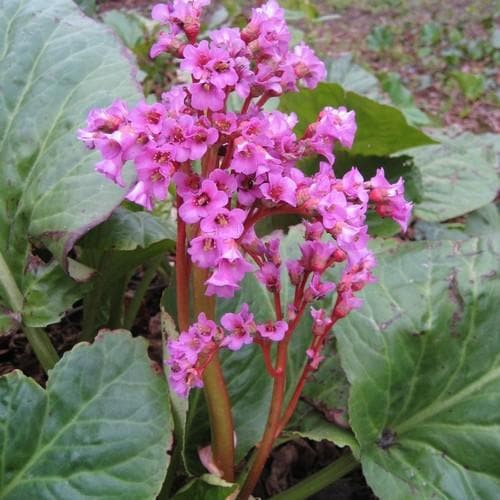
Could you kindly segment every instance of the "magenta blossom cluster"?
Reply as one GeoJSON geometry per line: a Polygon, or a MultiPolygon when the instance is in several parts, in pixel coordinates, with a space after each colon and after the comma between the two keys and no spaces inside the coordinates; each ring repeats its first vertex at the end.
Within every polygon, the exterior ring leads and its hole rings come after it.
{"type": "Polygon", "coordinates": [[[305,44],[289,49],[290,34],[284,19],[284,11],[272,0],[253,10],[249,24],[242,29],[224,28],[211,32],[208,39],[196,42],[200,29],[200,17],[207,0],[176,0],[170,5],[159,4],[153,10],[153,18],[167,26],[150,52],[152,56],[167,51],[180,58],[180,67],[191,75],[192,82],[176,86],[163,94],[161,102],[153,104],[142,102],[132,110],[119,100],[107,108],[90,111],[87,127],[79,131],[79,138],[103,155],[96,169],[123,186],[122,167],[129,159],[135,164],[136,180],[126,197],[150,210],[157,201],[167,197],[171,181],[175,185],[179,220],[191,228],[188,253],[194,265],[209,270],[205,294],[226,298],[234,296],[246,274],[252,272],[274,297],[277,317],[257,325],[246,303],[239,312],[228,313],[221,318],[221,327],[201,314],[195,324],[169,343],[171,383],[178,393],[185,396],[191,387],[201,387],[204,368],[219,348],[235,350],[253,342],[260,345],[270,372],[269,346],[290,336],[308,307],[313,319],[313,337],[307,354],[311,368],[316,368],[321,360],[321,349],[333,324],[362,303],[355,293],[373,280],[374,255],[367,249],[368,237],[365,212],[372,206],[380,216],[393,218],[406,231],[412,205],[404,200],[403,180],[393,184],[388,182],[381,167],[372,179],[365,181],[356,167],[340,178],[334,172],[334,146],[352,147],[356,131],[355,113],[344,108],[325,107],[300,138],[294,133],[297,116],[262,108],[269,98],[296,91],[300,85],[313,89],[325,75],[324,65],[305,44]],[[305,241],[300,246],[300,259],[281,262],[279,237],[264,242],[255,235],[255,226],[262,218],[283,213],[297,214],[305,220],[305,241]],[[297,162],[311,155],[322,157],[318,172],[308,177],[297,166],[297,162]],[[281,304],[280,291],[285,278],[295,290],[292,303],[281,304]],[[237,113],[228,110],[228,98],[233,92],[242,100],[241,109],[237,113]],[[328,269],[342,265],[341,279],[335,283],[328,279],[328,269]],[[329,312],[318,306],[320,300],[335,294],[335,303],[329,312]]]}

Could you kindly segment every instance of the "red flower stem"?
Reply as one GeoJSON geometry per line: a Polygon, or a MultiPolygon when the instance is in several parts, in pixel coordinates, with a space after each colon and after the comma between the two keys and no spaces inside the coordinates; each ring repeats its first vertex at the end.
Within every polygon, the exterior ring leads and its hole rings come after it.
{"type": "Polygon", "coordinates": [[[281,306],[280,292],[276,291],[273,295],[274,295],[274,304],[275,308],[276,320],[279,321],[283,319],[282,307],[281,306]]]}
{"type": "MultiPolygon", "coordinates": [[[[212,438],[211,446],[214,462],[222,473],[224,479],[229,482],[234,482],[234,428],[231,410],[231,405],[218,354],[216,352],[205,368],[203,375],[204,389],[209,415],[212,438]]],[[[209,319],[214,319],[215,313],[215,300],[205,295],[205,282],[208,276],[208,270],[193,266],[194,307],[196,316],[203,311],[209,319]]]]}
{"type": "Polygon", "coordinates": [[[276,367],[276,375],[274,379],[274,383],[270,409],[265,431],[262,439],[258,447],[249,472],[237,498],[240,500],[247,500],[253,491],[272,449],[280,419],[281,412],[285,394],[287,353],[289,339],[288,337],[278,344],[278,349],[276,367]]]}
{"type": "Polygon", "coordinates": [[[269,208],[262,208],[258,210],[247,219],[244,225],[244,231],[240,239],[241,240],[244,236],[247,230],[252,227],[260,220],[268,216],[271,216],[285,214],[296,214],[306,216],[307,214],[304,208],[296,208],[286,205],[269,208]]]}
{"type": "Polygon", "coordinates": [[[271,96],[271,94],[267,92],[263,94],[257,103],[257,107],[262,107],[268,100],[271,96]]]}
{"type": "Polygon", "coordinates": [[[211,171],[217,168],[218,160],[218,146],[216,143],[214,146],[210,147],[201,162],[202,164],[202,176],[207,178],[211,171]]]}
{"type": "MultiPolygon", "coordinates": [[[[187,331],[190,322],[189,313],[189,265],[186,250],[186,224],[177,214],[177,231],[176,254],[176,289],[177,311],[178,325],[180,331],[187,331]]],[[[182,203],[180,196],[177,196],[177,211],[182,203]]]]}
{"type": "Polygon", "coordinates": [[[286,373],[288,344],[295,329],[299,323],[306,306],[304,302],[293,321],[289,324],[289,328],[283,341],[278,344],[278,350],[276,364],[274,371],[274,386],[271,400],[271,404],[265,431],[261,441],[256,450],[249,472],[238,496],[238,500],[246,500],[251,494],[259,478],[263,468],[272,450],[273,445],[281,430],[280,423],[285,394],[286,384],[286,373]]]}
{"type": "Polygon", "coordinates": [[[268,372],[273,378],[277,376],[278,372],[274,369],[271,358],[270,353],[270,343],[266,341],[262,340],[264,341],[257,342],[261,348],[265,365],[268,372]]]}
{"type": "Polygon", "coordinates": [[[226,151],[220,168],[223,169],[227,169],[232,159],[234,148],[234,141],[232,140],[228,143],[226,151]]]}
{"type": "Polygon", "coordinates": [[[250,94],[245,100],[242,106],[242,108],[240,112],[241,115],[245,114],[248,110],[249,107],[252,100],[252,98],[250,94]]]}
{"type": "MultiPolygon", "coordinates": [[[[313,369],[309,363],[307,363],[303,370],[292,396],[286,407],[278,428],[278,435],[284,429],[293,415],[299,401],[308,376],[313,369]]],[[[338,295],[336,302],[332,310],[331,318],[332,322],[327,326],[322,334],[318,336],[314,336],[309,347],[319,352],[323,346],[329,333],[330,333],[334,325],[340,318],[336,317],[334,313],[336,306],[340,299],[338,295]]]]}

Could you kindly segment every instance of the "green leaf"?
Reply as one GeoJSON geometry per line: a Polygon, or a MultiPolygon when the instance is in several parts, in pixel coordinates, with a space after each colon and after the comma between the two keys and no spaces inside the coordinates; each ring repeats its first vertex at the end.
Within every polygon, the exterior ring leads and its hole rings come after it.
{"type": "Polygon", "coordinates": [[[377,496],[386,499],[427,498],[496,498],[500,484],[500,416],[493,409],[500,390],[500,342],[497,307],[500,297],[498,266],[499,236],[460,242],[449,241],[387,244],[377,254],[379,283],[369,286],[360,294],[365,302],[365,306],[339,323],[336,332],[342,363],[351,384],[349,404],[350,421],[360,445],[360,456],[365,476],[377,496]]]}
{"type": "Polygon", "coordinates": [[[495,203],[491,203],[481,208],[466,215],[465,222],[446,223],[430,222],[421,220],[417,220],[413,227],[415,232],[415,239],[419,240],[423,239],[432,240],[448,239],[455,240],[462,240],[467,239],[472,236],[482,236],[495,233],[496,232],[500,233],[500,218],[499,209],[495,203]]]}
{"type": "Polygon", "coordinates": [[[380,75],[379,78],[381,82],[383,90],[388,93],[393,104],[401,110],[410,124],[417,126],[430,125],[430,120],[415,104],[412,94],[403,84],[400,76],[398,73],[388,72],[380,75]]]}
{"type": "Polygon", "coordinates": [[[24,292],[23,323],[32,327],[42,327],[46,325],[58,322],[63,314],[60,314],[79,299],[86,287],[68,278],[58,263],[53,260],[50,264],[37,266],[35,263],[32,267],[29,280],[25,280],[24,286],[24,292]]]}
{"type": "Polygon", "coordinates": [[[102,223],[87,234],[78,244],[79,246],[101,252],[108,251],[132,251],[142,249],[146,249],[156,243],[168,240],[172,247],[176,237],[176,230],[172,220],[158,217],[144,211],[135,212],[119,206],[108,220],[102,223]]]}
{"type": "Polygon", "coordinates": [[[434,22],[428,22],[422,26],[420,35],[422,43],[426,45],[435,45],[440,42],[442,34],[442,27],[440,23],[434,22]]]}
{"type": "Polygon", "coordinates": [[[147,355],[146,342],[142,339],[133,339],[127,331],[117,331],[100,335],[93,345],[79,344],[63,357],[50,373],[46,391],[19,371],[0,378],[0,439],[3,443],[0,459],[0,490],[2,499],[11,500],[26,498],[49,499],[125,498],[133,500],[154,498],[159,491],[166,472],[171,425],[168,409],[166,386],[163,377],[153,372],[147,355]]]}
{"type": "Polygon", "coordinates": [[[15,313],[11,310],[0,306],[0,336],[2,335],[16,332],[19,326],[20,322],[20,316],[15,313]]]}
{"type": "Polygon", "coordinates": [[[457,71],[453,71],[450,75],[458,84],[459,87],[464,96],[471,101],[475,101],[485,92],[486,86],[486,82],[484,76],[480,74],[478,75],[470,73],[463,72],[457,71]]]}
{"type": "Polygon", "coordinates": [[[366,41],[368,48],[374,51],[381,52],[389,49],[393,46],[394,37],[390,27],[386,26],[375,26],[367,36],[366,41]]]}
{"type": "Polygon", "coordinates": [[[101,17],[104,23],[110,26],[120,38],[126,47],[133,50],[136,45],[144,37],[144,33],[146,28],[140,16],[130,10],[130,12],[119,10],[109,10],[102,14],[101,17]]]}
{"type": "Polygon", "coordinates": [[[340,56],[328,62],[327,67],[327,81],[341,85],[345,90],[355,92],[378,101],[381,97],[378,80],[374,75],[359,65],[353,62],[353,55],[348,53],[340,56]]]}
{"type": "Polygon", "coordinates": [[[0,31],[6,35],[0,55],[0,161],[3,170],[0,179],[0,252],[6,262],[9,274],[21,295],[21,304],[12,304],[5,287],[4,276],[0,276],[0,302],[17,312],[26,313],[28,324],[41,325],[56,321],[78,296],[72,281],[50,262],[45,267],[32,253],[31,242],[47,246],[59,261],[67,266],[66,256],[79,237],[108,216],[124,196],[125,190],[117,187],[93,170],[98,155],[85,149],[75,136],[77,128],[83,125],[86,114],[91,107],[109,104],[116,95],[136,100],[139,96],[131,77],[132,69],[112,35],[98,23],[83,16],[79,8],[70,0],[56,0],[49,2],[41,0],[2,0],[0,31]],[[36,302],[45,294],[44,304],[36,302]]]}
{"type": "Polygon", "coordinates": [[[349,386],[346,376],[340,364],[339,356],[335,348],[335,342],[332,335],[324,348],[323,353],[325,357],[318,370],[310,375],[306,384],[299,404],[290,423],[285,430],[288,436],[299,436],[318,441],[326,439],[334,443],[338,446],[349,446],[356,454],[359,448],[352,432],[345,428],[344,422],[347,422],[347,402],[349,386]]]}
{"type": "Polygon", "coordinates": [[[445,224],[447,223],[430,222],[422,220],[417,220],[413,226],[414,232],[414,236],[416,240],[464,240],[469,238],[469,236],[465,231],[465,224],[461,223],[453,223],[445,224]]]}
{"type": "Polygon", "coordinates": [[[96,13],[96,0],[74,0],[75,2],[82,10],[87,16],[94,16],[96,13]]]}
{"type": "Polygon", "coordinates": [[[491,37],[491,41],[490,39],[491,46],[495,49],[500,49],[500,28],[495,28],[492,30],[491,37]]]}
{"type": "Polygon", "coordinates": [[[280,103],[280,109],[285,112],[296,112],[299,119],[299,123],[296,128],[299,136],[303,133],[308,125],[316,120],[319,112],[326,106],[344,106],[348,109],[355,111],[358,128],[351,154],[387,156],[407,148],[430,144],[435,142],[421,131],[407,124],[405,118],[401,112],[395,108],[387,105],[380,104],[370,99],[349,91],[345,91],[340,85],[331,83],[320,83],[315,90],[302,90],[298,93],[288,94],[282,97],[280,103]]]}
{"type": "Polygon", "coordinates": [[[176,494],[173,498],[173,500],[190,500],[194,499],[213,500],[225,500],[236,490],[237,486],[236,484],[226,482],[224,480],[213,475],[205,474],[200,478],[194,479],[179,491],[176,494]]]}
{"type": "Polygon", "coordinates": [[[468,215],[465,227],[465,231],[472,236],[479,236],[491,234],[495,232],[500,233],[500,208],[496,203],[491,203],[486,205],[478,210],[469,214],[468,215]]]}
{"type": "Polygon", "coordinates": [[[413,157],[415,165],[420,172],[422,181],[422,199],[415,208],[414,212],[417,217],[429,221],[441,221],[462,215],[477,209],[493,201],[499,187],[498,176],[495,169],[496,161],[495,149],[498,149],[498,139],[491,134],[475,135],[467,133],[453,139],[441,138],[442,144],[413,149],[405,152],[413,157]]]}
{"type": "Polygon", "coordinates": [[[113,214],[109,219],[92,230],[78,243],[78,247],[81,252],[81,261],[88,266],[97,270],[94,278],[89,284],[89,289],[84,299],[84,310],[83,333],[85,339],[90,339],[95,332],[108,320],[110,299],[119,283],[121,282],[140,265],[161,254],[173,249],[176,233],[173,222],[166,217],[155,216],[147,212],[141,211],[136,212],[120,207],[113,214]]]}

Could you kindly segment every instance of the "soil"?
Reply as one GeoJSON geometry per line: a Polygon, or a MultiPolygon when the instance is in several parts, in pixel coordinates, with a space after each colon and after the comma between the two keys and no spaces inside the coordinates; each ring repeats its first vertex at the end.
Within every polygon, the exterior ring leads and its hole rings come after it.
{"type": "Polygon", "coordinates": [[[333,4],[341,3],[334,0],[323,0],[315,3],[321,15],[337,14],[339,18],[315,25],[310,31],[305,24],[306,39],[323,58],[334,57],[343,52],[353,53],[355,61],[375,73],[390,72],[399,73],[403,82],[412,92],[417,106],[430,115],[442,126],[457,125],[463,129],[476,133],[487,132],[500,133],[500,108],[498,104],[498,94],[500,83],[500,71],[487,56],[481,60],[464,59],[452,70],[489,75],[491,90],[476,101],[469,102],[450,78],[450,69],[442,54],[448,49],[457,49],[447,40],[446,33],[455,28],[460,28],[464,40],[489,42],[491,29],[499,21],[493,2],[482,0],[449,0],[445,2],[437,2],[430,0],[397,1],[385,0],[344,2],[350,5],[342,9],[334,9],[333,4]],[[443,31],[442,38],[431,48],[431,54],[425,57],[419,56],[418,51],[422,27],[429,22],[437,23],[443,31]],[[387,26],[393,35],[394,43],[388,50],[379,52],[370,49],[367,44],[367,37],[375,26],[387,26]]]}

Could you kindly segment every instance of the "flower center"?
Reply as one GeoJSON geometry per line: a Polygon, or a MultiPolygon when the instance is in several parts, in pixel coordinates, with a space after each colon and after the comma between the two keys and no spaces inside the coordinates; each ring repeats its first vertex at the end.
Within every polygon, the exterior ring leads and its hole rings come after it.
{"type": "Polygon", "coordinates": [[[206,193],[201,193],[196,199],[196,205],[199,206],[205,206],[210,202],[210,198],[209,197],[206,193]]]}
{"type": "Polygon", "coordinates": [[[159,113],[155,111],[151,111],[147,113],[146,117],[147,121],[149,124],[153,124],[155,125],[159,123],[161,117],[160,113],[159,113]]]}
{"type": "Polygon", "coordinates": [[[216,224],[220,226],[224,226],[228,225],[229,221],[227,216],[223,214],[220,214],[216,216],[215,220],[216,224]]]}
{"type": "Polygon", "coordinates": [[[153,156],[153,161],[158,164],[163,165],[169,162],[170,158],[170,154],[168,152],[162,151],[163,152],[157,151],[153,156]]]}
{"type": "Polygon", "coordinates": [[[161,173],[159,169],[157,169],[151,174],[150,178],[153,182],[157,182],[165,180],[165,178],[163,174],[161,173]]]}
{"type": "Polygon", "coordinates": [[[214,69],[219,73],[222,73],[228,70],[229,66],[229,65],[227,62],[223,61],[219,61],[214,65],[214,69]]]}
{"type": "Polygon", "coordinates": [[[216,248],[216,244],[214,239],[210,238],[208,238],[204,240],[203,249],[205,251],[211,251],[215,249],[216,248]]]}

